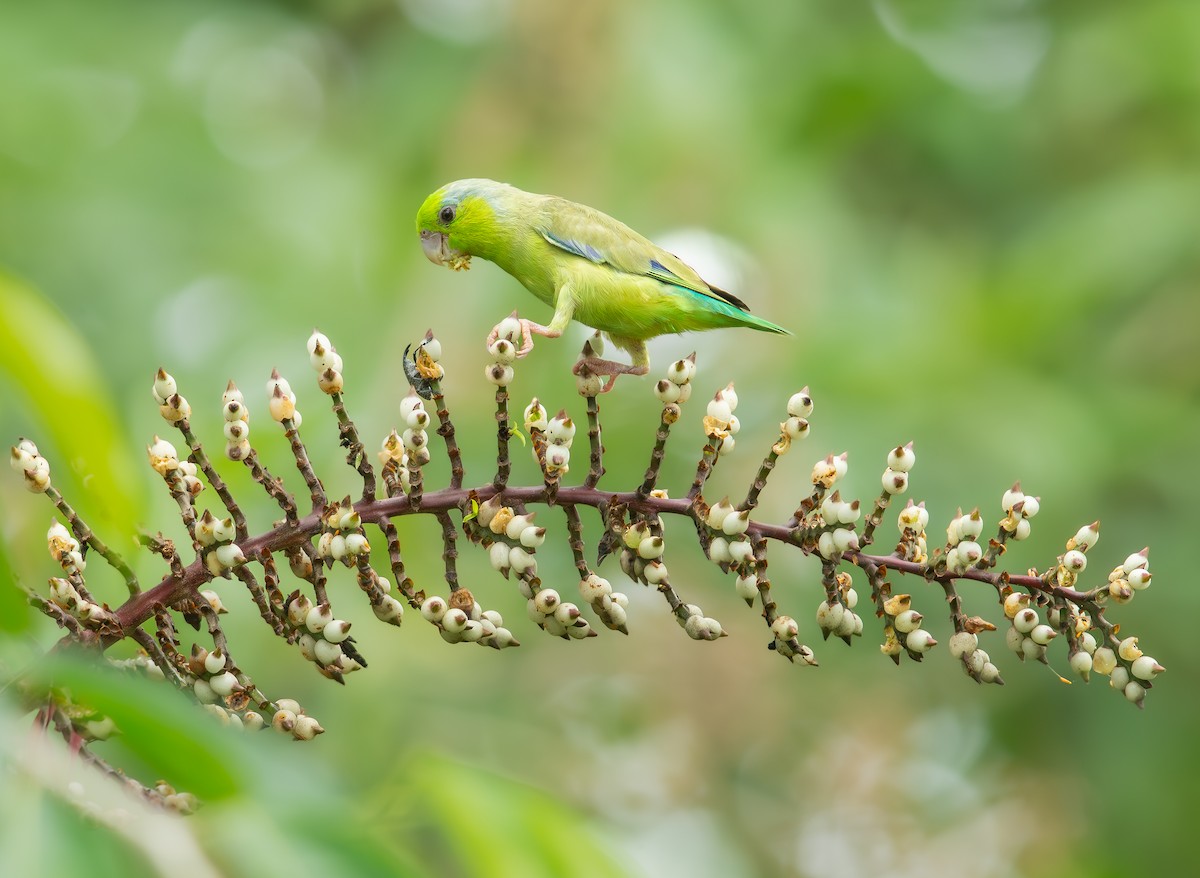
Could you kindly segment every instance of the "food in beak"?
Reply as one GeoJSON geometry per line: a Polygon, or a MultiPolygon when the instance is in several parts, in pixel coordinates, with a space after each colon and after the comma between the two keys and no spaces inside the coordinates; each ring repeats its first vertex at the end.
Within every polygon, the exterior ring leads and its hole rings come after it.
{"type": "Polygon", "coordinates": [[[469,268],[470,256],[450,246],[444,233],[423,230],[420,234],[422,249],[428,259],[435,264],[444,265],[454,270],[464,270],[469,268]]]}

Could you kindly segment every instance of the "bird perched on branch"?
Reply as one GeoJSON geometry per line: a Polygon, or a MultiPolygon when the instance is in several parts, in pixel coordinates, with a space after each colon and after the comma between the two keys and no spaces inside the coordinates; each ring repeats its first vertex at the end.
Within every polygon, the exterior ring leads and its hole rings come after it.
{"type": "Polygon", "coordinates": [[[604,333],[616,347],[631,354],[632,365],[590,356],[577,363],[574,372],[611,376],[602,390],[609,391],[619,374],[646,375],[650,365],[645,340],[664,334],[740,326],[784,335],[788,330],[750,314],[741,299],[704,281],[694,269],[621,222],[593,208],[553,196],[534,194],[487,179],[466,179],[447,184],[430,195],[422,205],[415,220],[423,249],[430,261],[457,270],[467,269],[472,255],[494,262],[555,311],[548,326],[521,319],[522,343],[517,355],[526,356],[532,348],[532,334],[558,338],[573,318],[604,333]]]}

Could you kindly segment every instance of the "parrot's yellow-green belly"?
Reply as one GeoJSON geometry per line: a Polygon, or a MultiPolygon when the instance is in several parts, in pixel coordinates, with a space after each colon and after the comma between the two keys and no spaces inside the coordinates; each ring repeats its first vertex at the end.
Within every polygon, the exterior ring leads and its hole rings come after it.
{"type": "MultiPolygon", "coordinates": [[[[653,279],[615,271],[608,267],[576,259],[570,267],[560,270],[555,288],[568,287],[576,302],[574,317],[577,321],[615,336],[636,339],[646,339],[660,335],[738,325],[739,321],[717,311],[709,311],[696,295],[653,279]]],[[[548,296],[533,290],[539,298],[554,305],[554,291],[550,289],[548,296]]]]}

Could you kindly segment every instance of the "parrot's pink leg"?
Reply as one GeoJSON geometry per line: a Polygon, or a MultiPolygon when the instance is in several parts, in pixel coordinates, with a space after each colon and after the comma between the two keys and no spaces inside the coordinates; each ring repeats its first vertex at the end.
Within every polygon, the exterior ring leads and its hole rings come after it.
{"type": "MultiPolygon", "coordinates": [[[[532,335],[535,334],[550,338],[556,338],[561,336],[561,331],[548,326],[544,326],[523,318],[518,318],[515,310],[511,316],[518,319],[520,324],[522,344],[516,353],[516,358],[522,358],[528,355],[533,349],[532,335]]],[[[494,327],[487,337],[487,346],[495,342],[499,335],[498,330],[494,327]]]]}
{"type": "Polygon", "coordinates": [[[549,338],[556,338],[561,336],[561,331],[550,328],[519,317],[522,331],[522,346],[516,353],[516,358],[522,358],[528,355],[533,349],[532,334],[536,334],[549,338]]]}

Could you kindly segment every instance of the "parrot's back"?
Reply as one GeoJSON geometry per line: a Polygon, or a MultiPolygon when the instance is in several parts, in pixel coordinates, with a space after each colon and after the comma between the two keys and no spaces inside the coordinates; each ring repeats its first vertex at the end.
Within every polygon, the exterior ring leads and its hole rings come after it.
{"type": "MultiPolygon", "coordinates": [[[[663,334],[737,326],[786,334],[783,328],[750,314],[742,300],[706,282],[694,269],[620,221],[593,208],[551,196],[542,196],[536,230],[558,272],[549,285],[550,293],[569,282],[577,301],[576,318],[594,328],[631,338],[644,339],[663,334]]],[[[546,301],[545,292],[526,286],[546,301]]]]}

